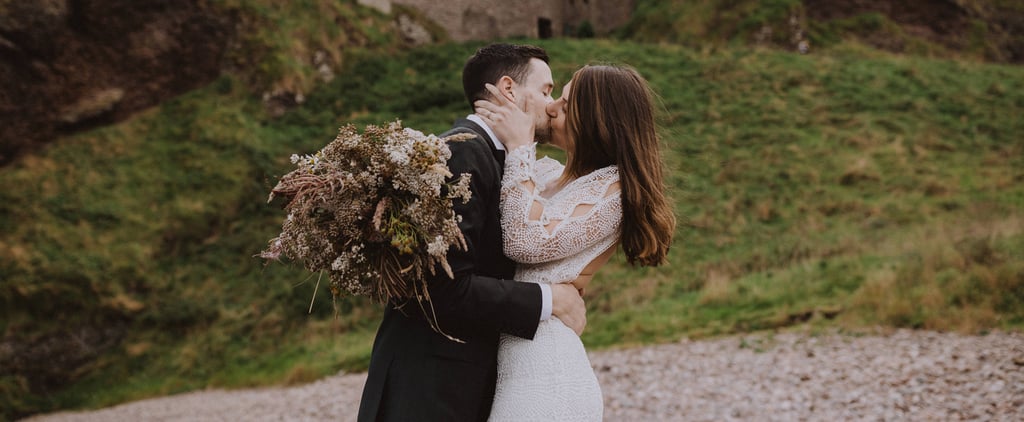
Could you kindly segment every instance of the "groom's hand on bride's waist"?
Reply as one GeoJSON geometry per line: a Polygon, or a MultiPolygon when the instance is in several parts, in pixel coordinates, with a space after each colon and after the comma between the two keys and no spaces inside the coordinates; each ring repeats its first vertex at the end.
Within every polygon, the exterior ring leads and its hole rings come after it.
{"type": "Polygon", "coordinates": [[[581,335],[586,325],[586,308],[580,292],[572,284],[565,283],[551,285],[552,299],[552,315],[559,318],[563,323],[574,331],[577,335],[581,335]]]}

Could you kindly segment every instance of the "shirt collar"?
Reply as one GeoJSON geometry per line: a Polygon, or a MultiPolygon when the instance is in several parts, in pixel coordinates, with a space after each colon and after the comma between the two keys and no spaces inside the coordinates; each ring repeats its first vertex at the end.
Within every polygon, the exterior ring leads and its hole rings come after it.
{"type": "Polygon", "coordinates": [[[469,114],[466,118],[482,127],[490,138],[497,149],[501,151],[505,151],[505,148],[498,138],[492,130],[480,117],[475,114],[469,114]]]}

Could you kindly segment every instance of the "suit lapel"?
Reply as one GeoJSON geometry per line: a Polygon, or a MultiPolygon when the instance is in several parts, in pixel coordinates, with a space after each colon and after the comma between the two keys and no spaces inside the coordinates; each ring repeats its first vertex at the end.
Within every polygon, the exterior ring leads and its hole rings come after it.
{"type": "Polygon", "coordinates": [[[493,141],[482,127],[473,121],[466,119],[459,119],[454,126],[458,127],[462,127],[470,130],[477,134],[487,145],[490,149],[499,166],[503,173],[506,151],[497,149],[493,141]]]}

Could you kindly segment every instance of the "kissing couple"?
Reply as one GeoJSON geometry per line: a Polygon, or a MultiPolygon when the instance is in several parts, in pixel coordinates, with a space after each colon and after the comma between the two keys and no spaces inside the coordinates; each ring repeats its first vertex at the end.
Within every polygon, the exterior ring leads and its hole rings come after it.
{"type": "Polygon", "coordinates": [[[631,67],[590,64],[578,70],[556,99],[548,55],[542,48],[526,45],[494,44],[479,49],[465,63],[462,75],[464,92],[473,112],[443,135],[470,134],[473,139],[448,143],[452,154],[447,164],[452,174],[469,173],[472,196],[468,202],[454,201],[467,249],[451,248],[447,256],[454,278],[442,272],[428,280],[428,290],[437,324],[464,342],[456,342],[433,330],[423,315],[388,307],[377,333],[358,415],[358,421],[600,421],[604,410],[601,390],[579,336],[587,323],[582,294],[592,278],[620,246],[630,265],[655,266],[665,263],[676,220],[666,197],[651,92],[647,82],[631,67]],[[536,158],[536,143],[548,143],[567,152],[565,165],[546,157],[536,158]]]}

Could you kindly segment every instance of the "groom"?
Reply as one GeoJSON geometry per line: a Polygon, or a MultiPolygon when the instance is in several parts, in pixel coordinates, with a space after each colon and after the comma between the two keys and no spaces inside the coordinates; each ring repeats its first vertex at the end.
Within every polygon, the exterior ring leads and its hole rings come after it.
{"type": "MultiPolygon", "coordinates": [[[[455,212],[463,218],[459,225],[469,250],[450,249],[447,256],[455,277],[450,280],[443,271],[429,281],[429,296],[441,330],[465,342],[460,344],[433,331],[415,304],[408,305],[404,311],[388,307],[377,333],[358,415],[358,421],[485,421],[489,415],[495,387],[498,340],[501,333],[532,339],[540,321],[555,315],[578,333],[582,331],[586,321],[584,304],[577,291],[569,284],[543,285],[513,281],[515,264],[503,254],[499,209],[501,179],[504,166],[504,148],[489,127],[477,115],[468,115],[442,136],[458,133],[473,134],[475,139],[449,143],[452,155],[447,165],[456,178],[462,173],[471,173],[472,198],[467,204],[454,200],[455,212]]],[[[535,138],[541,142],[547,141],[550,131],[545,106],[552,101],[553,82],[546,52],[537,46],[492,44],[478,50],[465,64],[462,77],[465,94],[471,108],[474,101],[490,97],[485,84],[492,84],[524,110],[531,110],[535,121],[535,138]]]]}

